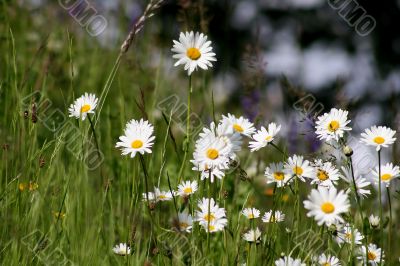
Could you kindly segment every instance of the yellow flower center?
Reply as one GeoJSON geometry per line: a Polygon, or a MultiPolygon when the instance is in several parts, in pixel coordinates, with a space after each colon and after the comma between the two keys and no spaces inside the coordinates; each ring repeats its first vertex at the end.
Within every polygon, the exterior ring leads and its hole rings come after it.
{"type": "Polygon", "coordinates": [[[83,113],[88,112],[91,108],[91,106],[87,104],[86,104],[82,106],[81,109],[81,113],[83,113]]]}
{"type": "Polygon", "coordinates": [[[233,126],[234,130],[235,130],[240,133],[241,133],[245,130],[238,124],[234,124],[233,126]]]}
{"type": "Polygon", "coordinates": [[[333,212],[334,212],[335,208],[333,204],[329,202],[326,202],[321,205],[321,209],[324,213],[329,214],[333,212]]]}
{"type": "Polygon", "coordinates": [[[215,230],[215,226],[211,225],[208,226],[208,231],[214,231],[215,230]]]}
{"type": "Polygon", "coordinates": [[[373,141],[377,144],[382,144],[386,141],[385,140],[383,137],[377,136],[379,137],[375,137],[373,141]]]}
{"type": "Polygon", "coordinates": [[[270,141],[272,138],[272,136],[268,136],[264,139],[267,141],[270,141]]]}
{"type": "Polygon", "coordinates": [[[168,198],[164,195],[159,195],[158,198],[161,199],[165,199],[168,198]]]}
{"type": "Polygon", "coordinates": [[[214,215],[210,213],[211,214],[207,214],[203,217],[204,219],[205,220],[209,222],[213,221],[215,218],[215,216],[214,215]]]}
{"type": "Polygon", "coordinates": [[[337,131],[340,126],[339,122],[335,120],[334,120],[330,122],[328,126],[328,130],[331,132],[333,132],[337,131]]]}
{"type": "Polygon", "coordinates": [[[318,170],[317,176],[319,180],[324,181],[330,178],[329,177],[329,176],[327,172],[323,170],[318,170]]]}
{"type": "Polygon", "coordinates": [[[325,266],[330,266],[332,265],[328,262],[327,262],[321,265],[325,266]]]}
{"type": "Polygon", "coordinates": [[[199,50],[199,49],[193,47],[188,49],[187,50],[186,54],[190,59],[194,60],[198,60],[200,58],[201,54],[199,50]]]}
{"type": "Polygon", "coordinates": [[[142,147],[143,146],[143,142],[140,140],[135,140],[131,143],[131,147],[135,149],[138,149],[142,147]]]}
{"type": "Polygon", "coordinates": [[[392,177],[392,175],[390,174],[383,174],[382,176],[381,174],[381,178],[383,181],[387,181],[391,179],[392,177]]]}
{"type": "Polygon", "coordinates": [[[251,212],[248,216],[249,219],[253,219],[254,217],[254,216],[251,212]]]}
{"type": "Polygon", "coordinates": [[[346,233],[345,236],[346,239],[351,240],[352,238],[352,234],[350,233],[346,233]]]}
{"type": "Polygon", "coordinates": [[[180,228],[185,229],[189,226],[189,224],[184,222],[180,222],[179,224],[180,228]]]}
{"type": "Polygon", "coordinates": [[[192,192],[192,188],[190,187],[188,187],[183,190],[185,194],[193,193],[192,192]]]}
{"type": "Polygon", "coordinates": [[[296,175],[300,176],[298,175],[302,175],[303,171],[303,169],[301,167],[297,166],[296,165],[293,169],[293,171],[296,175]]]}
{"type": "Polygon", "coordinates": [[[218,150],[211,148],[207,150],[207,157],[212,160],[214,160],[218,158],[219,157],[219,153],[218,150]]]}
{"type": "Polygon", "coordinates": [[[376,255],[375,253],[369,251],[367,255],[369,261],[370,260],[375,260],[377,256],[376,255]]]}
{"type": "Polygon", "coordinates": [[[284,173],[282,172],[275,172],[274,174],[274,178],[279,181],[282,181],[284,178],[284,173]]]}

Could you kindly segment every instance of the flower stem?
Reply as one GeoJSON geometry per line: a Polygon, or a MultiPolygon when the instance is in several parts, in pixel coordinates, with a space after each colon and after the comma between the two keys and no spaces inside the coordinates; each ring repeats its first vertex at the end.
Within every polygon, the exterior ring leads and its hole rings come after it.
{"type": "MultiPolygon", "coordinates": [[[[387,190],[387,194],[389,207],[389,227],[388,244],[388,254],[391,254],[391,245],[392,227],[392,207],[390,193],[390,188],[388,187],[385,189],[387,190]]],[[[390,262],[389,260],[388,262],[390,262]]],[[[381,222],[382,224],[382,221],[381,222]]]]}
{"type": "Polygon", "coordinates": [[[379,201],[380,213],[380,222],[381,220],[380,227],[380,246],[381,250],[380,259],[380,265],[382,265],[383,253],[383,212],[382,202],[381,187],[381,150],[379,150],[378,153],[378,173],[379,177],[378,192],[379,201]]]}

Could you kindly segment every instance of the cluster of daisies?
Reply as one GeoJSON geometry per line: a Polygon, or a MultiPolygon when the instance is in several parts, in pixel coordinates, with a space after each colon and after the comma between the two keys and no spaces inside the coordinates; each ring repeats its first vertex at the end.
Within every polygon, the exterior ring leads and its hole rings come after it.
{"type": "MultiPolygon", "coordinates": [[[[308,216],[313,218],[319,226],[335,226],[337,233],[334,238],[339,245],[349,244],[358,246],[359,259],[374,265],[384,260],[383,250],[372,243],[362,244],[365,238],[355,226],[342,216],[350,211],[350,187],[353,187],[357,197],[364,198],[371,194],[370,182],[349,164],[339,165],[332,160],[307,160],[303,155],[293,155],[280,162],[273,162],[267,166],[264,173],[266,184],[272,184],[278,188],[290,187],[294,181],[307,182],[313,187],[307,199],[303,202],[308,216]],[[348,190],[340,190],[339,186],[342,180],[348,190]]],[[[282,125],[271,123],[258,129],[248,119],[228,114],[217,122],[213,122],[202,130],[195,142],[192,162],[192,170],[198,172],[201,180],[208,179],[211,185],[216,179],[223,179],[226,173],[232,166],[246,142],[251,153],[273,145],[277,150],[276,140],[282,125]]],[[[204,34],[189,32],[179,34],[179,41],[174,41],[172,50],[176,61],[175,66],[182,65],[190,77],[197,68],[208,70],[216,59],[210,42],[204,34]]],[[[212,233],[224,230],[228,223],[226,210],[220,207],[215,199],[197,197],[197,209],[191,213],[187,210],[178,213],[176,229],[182,232],[190,233],[195,221],[207,232],[212,233]]],[[[334,108],[316,119],[315,132],[319,140],[341,147],[347,157],[352,157],[352,149],[346,145],[346,138],[351,129],[347,111],[334,108]]],[[[115,146],[121,149],[122,155],[127,155],[133,158],[137,155],[142,156],[147,153],[151,153],[155,138],[153,125],[146,120],[132,120],[127,123],[123,134],[115,146]]],[[[175,197],[190,198],[198,189],[198,181],[182,181],[175,191],[168,190],[164,191],[157,187],[152,191],[143,192],[143,201],[155,203],[171,200],[175,197]]],[[[375,147],[380,156],[381,148],[387,148],[395,142],[396,131],[384,126],[373,126],[361,134],[360,142],[375,147]]],[[[69,109],[70,116],[83,120],[93,114],[98,101],[95,95],[87,93],[74,102],[69,109]]],[[[391,181],[400,175],[399,167],[390,162],[371,169],[376,182],[389,187],[391,181]]],[[[285,214],[280,210],[273,209],[266,212],[261,218],[264,223],[278,223],[285,221],[285,214]]],[[[339,259],[330,255],[322,254],[312,259],[318,265],[340,265],[339,259]]],[[[257,226],[243,234],[243,239],[251,243],[259,243],[262,233],[257,226]]],[[[300,259],[284,256],[275,262],[276,265],[306,265],[300,259]]],[[[261,214],[260,210],[250,207],[242,210],[242,215],[251,220],[259,218],[261,214]]],[[[114,247],[113,251],[120,255],[130,254],[130,249],[126,244],[122,243],[114,247]]],[[[381,217],[370,215],[369,220],[371,228],[377,228],[381,222],[381,217]]]]}

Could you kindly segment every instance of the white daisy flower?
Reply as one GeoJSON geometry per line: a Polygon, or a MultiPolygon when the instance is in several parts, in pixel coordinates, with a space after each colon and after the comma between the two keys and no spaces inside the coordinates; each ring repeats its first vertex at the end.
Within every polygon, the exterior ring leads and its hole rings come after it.
{"type": "Polygon", "coordinates": [[[318,117],[316,123],[316,133],[319,139],[325,139],[327,142],[333,139],[337,141],[343,137],[345,131],[349,131],[352,129],[346,126],[352,121],[347,120],[348,112],[340,109],[332,108],[329,113],[326,113],[318,117]]]}
{"type": "Polygon", "coordinates": [[[126,155],[130,154],[130,157],[133,158],[135,157],[136,153],[144,154],[145,153],[152,153],[151,149],[153,145],[154,138],[156,137],[152,136],[154,129],[152,125],[148,121],[140,120],[141,121],[133,120],[128,122],[124,132],[124,136],[119,137],[120,142],[117,142],[116,147],[120,147],[122,151],[122,155],[126,155]]]}
{"type": "Polygon", "coordinates": [[[313,174],[311,180],[312,178],[311,184],[318,184],[316,185],[321,186],[330,187],[336,185],[336,181],[339,180],[340,176],[341,176],[339,170],[330,162],[325,162],[321,165],[319,162],[317,167],[315,167],[313,174]]]}
{"type": "Polygon", "coordinates": [[[271,211],[266,212],[262,218],[262,221],[265,223],[276,223],[283,222],[285,218],[285,213],[284,215],[281,211],[277,210],[276,210],[273,215],[273,210],[269,210],[271,211]]]}
{"type": "Polygon", "coordinates": [[[259,228],[254,229],[256,230],[252,229],[247,232],[243,234],[243,239],[248,242],[253,242],[258,243],[260,242],[261,232],[259,229],[259,228]]]}
{"type": "Polygon", "coordinates": [[[240,134],[234,131],[232,131],[230,125],[225,123],[221,123],[216,126],[214,122],[210,122],[210,128],[204,127],[202,131],[199,135],[200,138],[196,141],[196,144],[209,137],[221,138],[231,149],[231,152],[230,157],[232,158],[236,157],[234,153],[240,151],[241,149],[242,142],[242,138],[240,134]]]}
{"type": "Polygon", "coordinates": [[[289,256],[285,256],[275,261],[275,265],[278,266],[305,266],[307,265],[300,260],[302,259],[293,259],[293,258],[289,256]]]}
{"type": "Polygon", "coordinates": [[[256,129],[254,128],[254,124],[249,121],[248,119],[241,116],[238,118],[228,113],[227,117],[226,115],[225,117],[223,114],[221,123],[222,125],[226,125],[226,127],[229,131],[231,134],[235,132],[248,137],[255,133],[256,129]]]}
{"type": "Polygon", "coordinates": [[[330,255],[325,255],[324,253],[319,256],[315,258],[315,263],[316,261],[317,265],[324,266],[339,266],[341,265],[339,260],[337,257],[330,255]]]}
{"type": "Polygon", "coordinates": [[[267,129],[263,127],[254,134],[252,135],[252,139],[255,141],[249,141],[249,147],[251,150],[251,152],[253,152],[265,147],[274,140],[275,137],[279,132],[281,128],[281,125],[278,126],[274,123],[270,123],[268,126],[268,131],[267,129]]]}
{"type": "Polygon", "coordinates": [[[93,114],[95,109],[97,105],[98,99],[97,99],[95,94],[91,94],[85,93],[85,94],[80,97],[80,98],[76,99],[74,103],[70,105],[69,110],[69,117],[76,117],[74,118],[85,120],[87,115],[90,114],[88,113],[93,114]]]}
{"type": "Polygon", "coordinates": [[[344,222],[344,221],[340,214],[348,212],[350,206],[348,196],[345,192],[341,191],[337,192],[335,187],[328,188],[319,186],[318,189],[313,189],[308,197],[308,200],[304,201],[304,207],[309,211],[307,214],[308,217],[314,217],[320,227],[323,223],[328,226],[337,222],[344,222]]]}
{"type": "Polygon", "coordinates": [[[249,219],[255,219],[260,217],[260,211],[258,209],[254,208],[246,208],[242,210],[242,214],[249,219]]]}
{"type": "Polygon", "coordinates": [[[197,181],[183,181],[182,183],[178,185],[178,189],[177,194],[183,197],[186,197],[192,194],[198,190],[198,185],[197,181]]]}
{"type": "Polygon", "coordinates": [[[206,222],[200,223],[200,224],[206,232],[215,233],[213,232],[218,232],[224,230],[224,229],[227,224],[227,219],[223,218],[219,218],[221,219],[216,219],[212,221],[205,223],[206,222]]]}
{"type": "Polygon", "coordinates": [[[155,199],[157,202],[162,201],[168,201],[173,199],[173,194],[169,191],[161,191],[159,188],[155,187],[154,190],[155,199]]]}
{"type": "Polygon", "coordinates": [[[267,184],[273,183],[277,183],[277,187],[282,187],[289,184],[292,180],[292,176],[285,171],[284,168],[283,163],[279,162],[281,163],[272,163],[267,167],[266,168],[264,174],[266,176],[266,180],[267,184]]]}
{"type": "Polygon", "coordinates": [[[152,202],[156,201],[156,198],[155,193],[151,192],[147,192],[149,193],[142,193],[142,197],[143,201],[148,201],[152,202]]]}
{"type": "Polygon", "coordinates": [[[347,224],[343,226],[340,230],[338,230],[336,238],[336,242],[340,245],[344,243],[351,244],[354,242],[355,245],[361,245],[364,238],[364,236],[360,233],[358,229],[354,228],[349,224],[347,222],[347,224]]]}
{"type": "Polygon", "coordinates": [[[224,171],[221,170],[217,168],[209,169],[202,168],[204,169],[202,169],[197,167],[193,167],[192,170],[201,171],[201,175],[200,176],[201,180],[207,179],[210,178],[212,183],[214,182],[215,178],[222,179],[225,175],[224,171]]]}
{"type": "Polygon", "coordinates": [[[174,40],[173,39],[174,44],[171,50],[175,53],[172,58],[177,59],[177,61],[174,66],[184,65],[184,70],[188,70],[188,75],[190,76],[194,70],[197,70],[197,66],[205,70],[212,66],[211,61],[216,61],[215,54],[216,53],[212,52],[211,41],[207,41],[207,36],[202,33],[195,32],[194,34],[192,30],[191,32],[180,33],[179,42],[174,40]]]}
{"type": "Polygon", "coordinates": [[[178,221],[179,231],[183,232],[187,232],[190,233],[193,225],[193,219],[191,215],[186,211],[185,211],[178,214],[178,221]]]}
{"type": "Polygon", "coordinates": [[[304,182],[306,180],[303,178],[312,178],[314,170],[309,161],[304,159],[303,156],[296,155],[292,155],[294,156],[288,158],[288,160],[285,164],[285,172],[291,175],[292,176],[294,175],[304,182]]]}
{"type": "Polygon", "coordinates": [[[361,142],[363,142],[367,145],[376,146],[376,150],[378,151],[383,147],[387,148],[390,145],[394,143],[396,139],[394,136],[397,132],[387,127],[381,126],[377,127],[373,125],[370,129],[366,129],[364,133],[361,133],[361,142]]]}
{"type": "MultiPolygon", "coordinates": [[[[368,187],[371,183],[365,178],[361,175],[360,175],[356,169],[354,169],[354,179],[356,184],[357,190],[357,194],[362,197],[360,198],[365,198],[369,195],[371,194],[370,188],[369,190],[368,187]]],[[[339,176],[347,183],[349,187],[353,187],[354,186],[353,181],[352,173],[350,168],[348,167],[341,167],[342,171],[344,175],[339,176]]],[[[345,192],[350,192],[351,190],[350,188],[345,192]]]]}
{"type": "Polygon", "coordinates": [[[125,243],[122,243],[118,244],[112,249],[115,254],[122,256],[129,255],[131,252],[131,250],[129,246],[125,243]]]}
{"type": "Polygon", "coordinates": [[[370,215],[369,217],[369,221],[371,228],[375,228],[379,227],[380,223],[380,217],[378,216],[370,215]]]}
{"type": "MultiPolygon", "coordinates": [[[[368,254],[365,247],[366,246],[361,246],[360,249],[360,253],[361,253],[358,259],[363,261],[364,265],[367,263],[365,261],[367,257],[368,259],[368,264],[375,266],[379,265],[381,258],[381,248],[378,248],[377,245],[370,243],[368,246],[368,254]]],[[[385,258],[384,252],[382,252],[382,262],[384,262],[384,256],[385,258]]]]}
{"type": "MultiPolygon", "coordinates": [[[[385,184],[388,188],[390,184],[390,181],[394,178],[395,178],[399,177],[400,173],[400,169],[399,166],[395,166],[391,163],[387,163],[387,164],[381,166],[381,182],[385,184]]],[[[379,166],[376,166],[375,170],[372,171],[372,172],[375,177],[375,183],[379,184],[379,166]]]]}
{"type": "Polygon", "coordinates": [[[201,223],[207,223],[212,222],[216,220],[225,218],[226,217],[226,213],[224,208],[220,208],[215,202],[214,199],[202,198],[204,199],[199,200],[198,204],[198,208],[201,210],[196,210],[196,221],[200,222],[201,223]]]}

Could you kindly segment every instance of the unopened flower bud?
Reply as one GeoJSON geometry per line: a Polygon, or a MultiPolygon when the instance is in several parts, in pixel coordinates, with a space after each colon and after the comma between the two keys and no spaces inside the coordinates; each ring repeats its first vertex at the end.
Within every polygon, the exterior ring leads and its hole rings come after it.
{"type": "Polygon", "coordinates": [[[372,215],[369,216],[369,221],[371,228],[377,228],[379,226],[380,222],[380,217],[372,215]]]}
{"type": "Polygon", "coordinates": [[[343,149],[344,154],[348,157],[352,156],[353,155],[353,151],[351,147],[349,146],[345,146],[343,149]]]}

